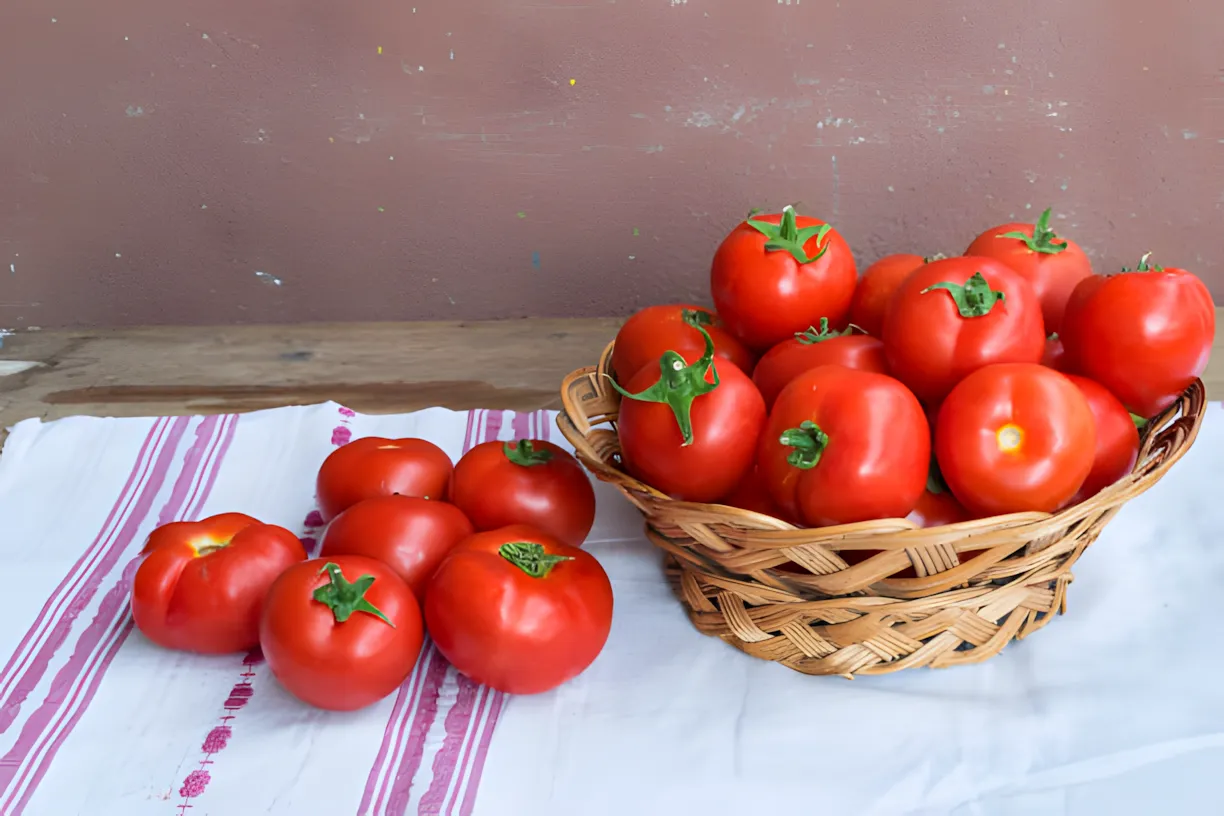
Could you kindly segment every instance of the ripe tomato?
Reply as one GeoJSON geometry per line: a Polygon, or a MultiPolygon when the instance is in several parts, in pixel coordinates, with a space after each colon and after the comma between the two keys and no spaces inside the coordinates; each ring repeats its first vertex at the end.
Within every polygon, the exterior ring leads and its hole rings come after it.
{"type": "Polygon", "coordinates": [[[1096,436],[1095,456],[1092,468],[1076,495],[1069,501],[1068,505],[1078,504],[1118,481],[1132,470],[1137,459],[1140,442],[1139,432],[1131,415],[1117,398],[1106,388],[1093,380],[1080,376],[1067,374],[1068,378],[1078,387],[1085,397],[1095,420],[1096,436]]]}
{"type": "Polygon", "coordinates": [[[1076,371],[1105,386],[1132,412],[1149,419],[1168,407],[1205,371],[1215,334],[1215,308],[1208,288],[1196,276],[1182,269],[1149,266],[1146,255],[1136,271],[1084,279],[1076,288],[1069,302],[1061,336],[1076,371]]]}
{"type": "Polygon", "coordinates": [[[881,258],[867,268],[858,283],[853,296],[850,309],[850,322],[876,338],[881,335],[886,309],[895,291],[906,277],[928,261],[923,256],[911,254],[895,254],[881,258]]]}
{"type": "Polygon", "coordinates": [[[856,266],[848,244],[831,226],[818,219],[796,215],[789,206],[781,214],[753,216],[736,227],[716,250],[711,269],[711,290],[716,309],[729,330],[754,351],[762,352],[826,318],[836,327],[844,327],[857,280],[856,266]]]}
{"type": "Polygon", "coordinates": [[[1075,242],[1059,237],[1049,225],[1051,209],[1045,209],[1035,224],[1009,223],[986,230],[969,245],[963,255],[993,258],[1006,264],[1029,282],[1040,300],[1046,332],[1060,332],[1067,301],[1072,291],[1081,280],[1092,275],[1091,263],[1085,253],[1075,242]]]}
{"type": "Polygon", "coordinates": [[[1027,511],[1055,512],[1076,493],[1091,470],[1095,454],[1095,422],[1087,400],[1067,376],[1038,364],[1006,363],[986,366],[970,374],[948,395],[941,406],[935,436],[935,448],[942,475],[955,496],[973,515],[985,516],[1027,511]]]}
{"type": "Polygon", "coordinates": [[[446,453],[432,443],[418,438],[390,439],[378,437],[368,437],[355,440],[333,451],[323,462],[317,478],[318,503],[324,520],[329,520],[359,501],[377,496],[393,495],[416,496],[432,499],[444,499],[448,491],[453,465],[446,453]]]}
{"type": "Polygon", "coordinates": [[[477,530],[488,530],[519,523],[530,524],[555,536],[570,546],[581,546],[593,525],[595,514],[595,496],[589,479],[581,466],[569,453],[553,443],[536,440],[520,440],[516,442],[491,441],[476,445],[456,463],[452,484],[452,500],[471,520],[477,530]]]}
{"type": "Polygon", "coordinates": [[[602,650],[610,631],[614,600],[610,582],[600,563],[588,552],[568,545],[528,525],[515,525],[476,534],[463,542],[441,563],[430,585],[425,604],[425,617],[431,637],[439,651],[457,670],[473,680],[509,694],[533,694],[547,691],[577,676],[591,664],[602,650]]]}
{"type": "Polygon", "coordinates": [[[764,401],[753,382],[732,363],[713,361],[713,345],[707,334],[705,354],[686,364],[694,355],[685,356],[670,350],[661,355],[660,370],[643,369],[624,386],[611,382],[622,395],[617,423],[623,463],[628,472],[656,489],[677,499],[698,502],[714,502],[728,494],[752,467],[758,438],[766,416],[764,401]]]}
{"type": "Polygon", "coordinates": [[[883,344],[878,338],[862,334],[853,334],[853,326],[842,332],[830,332],[827,319],[822,318],[819,333],[813,327],[775,346],[761,358],[753,375],[753,381],[757,385],[768,408],[772,406],[778,394],[792,380],[802,372],[823,365],[831,364],[880,373],[888,373],[883,344]]]}
{"type": "Polygon", "coordinates": [[[1070,363],[1066,356],[1064,345],[1058,334],[1054,333],[1047,338],[1044,352],[1041,360],[1041,364],[1054,370],[1066,373],[1069,369],[1070,363]]]}
{"type": "Polygon", "coordinates": [[[194,522],[171,522],[152,531],[141,553],[145,556],[133,579],[131,605],[134,623],[147,638],[162,647],[206,654],[222,654],[249,650],[257,645],[260,614],[269,585],[286,569],[307,557],[299,538],[285,528],[267,524],[240,513],[225,513],[194,522]]]}
{"type": "Polygon", "coordinates": [[[419,606],[407,585],[385,563],[354,554],[302,562],[284,572],[270,587],[260,625],[260,645],[274,676],[296,698],[322,709],[341,711],[357,710],[381,700],[397,689],[411,672],[421,649],[424,634],[419,606]]]}
{"type": "Polygon", "coordinates": [[[834,366],[824,366],[802,373],[786,387],[778,397],[761,439],[757,468],[782,512],[809,526],[823,526],[883,518],[902,518],[914,508],[926,485],[930,455],[930,430],[921,404],[899,381],[881,374],[834,366]]]}
{"type": "MultiPolygon", "coordinates": [[[[972,517],[946,486],[932,488],[929,483],[914,508],[907,518],[925,528],[948,525],[970,520],[972,517]]],[[[970,553],[961,553],[959,559],[963,561],[978,551],[970,553]]]]}
{"type": "Polygon", "coordinates": [[[890,371],[928,405],[936,404],[966,375],[986,365],[1001,362],[1038,363],[1044,351],[1045,339],[1039,302],[1033,289],[1022,277],[997,260],[972,257],[956,257],[929,263],[906,278],[898,289],[885,319],[883,341],[890,371]]]}
{"type": "Polygon", "coordinates": [[[723,327],[718,317],[708,310],[691,304],[672,304],[647,307],[632,315],[622,326],[616,336],[612,356],[611,365],[618,382],[627,382],[643,368],[657,366],[660,356],[669,349],[683,353],[690,352],[700,356],[704,348],[704,339],[692,324],[699,323],[714,340],[716,359],[724,359],[733,363],[746,373],[751,373],[757,357],[723,327]]]}
{"type": "Polygon", "coordinates": [[[727,496],[723,497],[719,503],[725,505],[763,514],[774,518],[783,519],[782,511],[776,505],[757,469],[754,467],[727,496]]]}
{"type": "Polygon", "coordinates": [[[414,497],[391,495],[366,499],[353,505],[332,520],[323,538],[319,557],[358,555],[376,559],[389,565],[408,586],[418,600],[422,599],[431,573],[453,546],[474,532],[472,523],[459,508],[445,502],[414,497]]]}

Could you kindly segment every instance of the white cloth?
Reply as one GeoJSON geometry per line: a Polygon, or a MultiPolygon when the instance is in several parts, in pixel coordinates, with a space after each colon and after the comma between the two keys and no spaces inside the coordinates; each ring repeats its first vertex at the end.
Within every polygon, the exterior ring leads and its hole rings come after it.
{"type": "Polygon", "coordinates": [[[607,648],[587,673],[553,692],[523,699],[492,693],[459,677],[429,648],[399,693],[360,713],[337,714],[308,709],[282,690],[257,656],[200,657],[160,650],[133,631],[127,611],[128,584],[142,540],[157,523],[237,510],[318,538],[312,497],[316,468],[334,446],[363,435],[423,436],[457,458],[472,441],[543,435],[559,440],[551,415],[434,409],[400,416],[364,416],[327,404],[233,416],[162,419],[71,419],[17,424],[0,458],[0,553],[5,572],[0,604],[0,814],[46,815],[449,814],[488,816],[794,813],[1018,816],[1036,814],[1128,815],[1209,811],[1224,758],[1224,662],[1217,618],[1224,571],[1224,410],[1213,404],[1196,446],[1162,483],[1126,507],[1076,567],[1067,615],[983,665],[855,680],[807,677],[749,657],[693,630],[662,579],[658,553],[642,538],[640,517],[613,489],[598,485],[599,516],[587,547],[604,563],[616,591],[616,616],[607,648]]]}

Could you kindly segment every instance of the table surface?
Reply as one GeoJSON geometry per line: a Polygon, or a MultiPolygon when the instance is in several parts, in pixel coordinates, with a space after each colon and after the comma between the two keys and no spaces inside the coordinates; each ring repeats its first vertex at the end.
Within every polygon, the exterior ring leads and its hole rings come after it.
{"type": "MultiPolygon", "coordinates": [[[[572,370],[595,362],[623,319],[532,319],[503,321],[269,325],[212,327],[160,327],[24,332],[4,337],[0,353],[0,430],[26,418],[55,419],[70,415],[141,416],[240,412],[332,400],[364,413],[398,413],[436,405],[461,410],[480,407],[524,411],[559,407],[559,382],[572,370]]],[[[1217,337],[1205,379],[1210,400],[1224,400],[1224,338],[1217,337]]]]}

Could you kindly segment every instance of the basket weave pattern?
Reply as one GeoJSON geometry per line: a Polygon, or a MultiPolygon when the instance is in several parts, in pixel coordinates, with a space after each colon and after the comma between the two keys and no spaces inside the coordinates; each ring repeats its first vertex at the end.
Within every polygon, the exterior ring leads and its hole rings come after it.
{"type": "Polygon", "coordinates": [[[584,465],[599,479],[612,483],[645,515],[647,538],[666,553],[666,573],[697,630],[720,638],[754,657],[779,662],[804,674],[873,675],[921,666],[942,667],[979,662],[999,653],[1009,641],[1027,636],[1063,611],[1073,564],[1125,502],[1151,487],[1190,448],[1201,425],[1205,403],[1204,385],[1197,380],[1176,403],[1144,427],[1139,457],[1132,473],[1085,502],[1054,514],[1026,512],[925,529],[895,518],[811,530],[738,508],[673,500],[621,470],[616,424],[620,395],[609,385],[611,344],[596,366],[573,372],[564,380],[558,426],[584,465]],[[851,565],[841,554],[856,550],[876,553],[851,565]]]}

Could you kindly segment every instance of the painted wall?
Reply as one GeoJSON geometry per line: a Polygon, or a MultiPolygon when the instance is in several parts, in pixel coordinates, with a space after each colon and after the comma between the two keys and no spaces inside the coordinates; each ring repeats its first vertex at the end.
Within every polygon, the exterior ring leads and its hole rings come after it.
{"type": "Polygon", "coordinates": [[[1023,2],[876,0],[264,0],[113,0],[8,0],[0,5],[0,327],[624,314],[647,301],[704,298],[708,260],[721,235],[751,207],[792,203],[834,222],[865,261],[891,251],[959,252],[979,229],[1056,206],[1058,227],[1085,245],[1100,269],[1112,269],[1154,249],[1158,260],[1196,269],[1224,302],[1224,8],[1199,0],[1030,0],[1023,2]]]}

